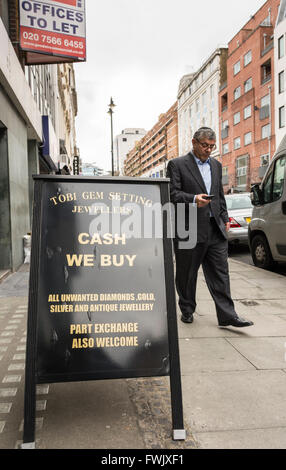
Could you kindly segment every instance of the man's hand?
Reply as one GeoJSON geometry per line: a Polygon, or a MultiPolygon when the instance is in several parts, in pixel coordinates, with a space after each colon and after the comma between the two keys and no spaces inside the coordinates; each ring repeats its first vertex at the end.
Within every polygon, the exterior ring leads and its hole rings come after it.
{"type": "Polygon", "coordinates": [[[230,229],[230,222],[226,222],[228,223],[225,223],[226,232],[228,232],[230,229]]]}
{"type": "Polygon", "coordinates": [[[208,205],[210,202],[210,200],[205,199],[203,199],[209,195],[206,194],[198,194],[200,195],[196,195],[195,199],[195,203],[196,203],[198,208],[204,207],[208,205]]]}

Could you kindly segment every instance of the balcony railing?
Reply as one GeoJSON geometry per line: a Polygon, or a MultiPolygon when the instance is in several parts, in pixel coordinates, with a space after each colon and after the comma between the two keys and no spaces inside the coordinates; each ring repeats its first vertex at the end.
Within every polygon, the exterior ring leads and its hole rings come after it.
{"type": "Polygon", "coordinates": [[[261,56],[262,57],[266,54],[274,47],[274,44],[273,39],[264,49],[263,51],[262,49],[261,56]]]}

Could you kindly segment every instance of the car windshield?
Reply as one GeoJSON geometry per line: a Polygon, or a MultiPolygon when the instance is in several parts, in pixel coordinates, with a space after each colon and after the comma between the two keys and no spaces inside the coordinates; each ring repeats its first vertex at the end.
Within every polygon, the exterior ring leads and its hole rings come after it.
{"type": "Polygon", "coordinates": [[[228,210],[245,209],[252,208],[252,205],[251,200],[249,195],[242,195],[240,196],[236,196],[226,197],[226,201],[227,207],[228,210]]]}

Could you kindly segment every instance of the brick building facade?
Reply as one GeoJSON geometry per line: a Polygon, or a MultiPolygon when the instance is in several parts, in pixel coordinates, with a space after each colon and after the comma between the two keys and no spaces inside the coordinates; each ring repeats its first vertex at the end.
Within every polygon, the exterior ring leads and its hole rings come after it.
{"type": "Polygon", "coordinates": [[[164,177],[166,174],[167,161],[178,156],[178,120],[177,103],[176,101],[167,112],[159,116],[159,120],[135,146],[127,155],[124,165],[124,171],[126,176],[130,176],[137,177],[141,176],[146,177],[164,177]]]}
{"type": "Polygon", "coordinates": [[[223,180],[225,192],[233,188],[241,190],[249,190],[252,183],[259,182],[264,174],[268,162],[275,150],[274,95],[274,51],[273,34],[279,6],[280,0],[268,0],[251,18],[245,25],[232,39],[228,44],[227,75],[227,82],[221,86],[219,94],[221,153],[221,157],[223,168],[223,180]]]}

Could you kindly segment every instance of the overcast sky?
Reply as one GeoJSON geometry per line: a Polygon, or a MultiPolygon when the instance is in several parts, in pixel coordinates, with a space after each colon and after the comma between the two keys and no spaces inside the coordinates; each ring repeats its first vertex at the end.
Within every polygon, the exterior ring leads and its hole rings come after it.
{"type": "Polygon", "coordinates": [[[77,142],[82,160],[86,162],[94,162],[106,170],[111,170],[110,117],[107,113],[111,95],[116,105],[113,116],[114,126],[114,136],[119,135],[124,128],[135,127],[145,128],[148,132],[156,122],[160,114],[167,111],[176,100],[179,81],[184,74],[197,70],[219,45],[226,45],[251,16],[264,4],[266,0],[206,0],[202,1],[182,0],[86,0],[87,26],[87,63],[75,64],[76,82],[78,98],[78,115],[76,119],[77,133],[77,142]]]}

